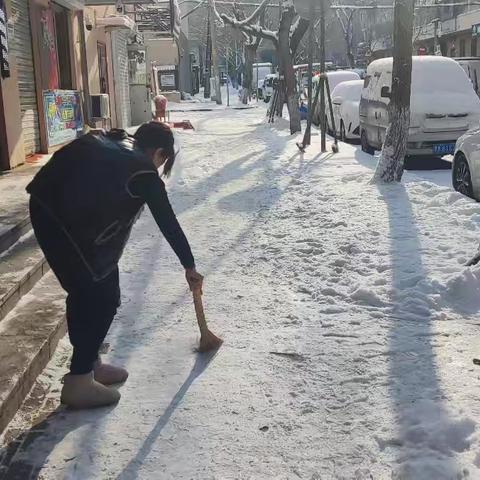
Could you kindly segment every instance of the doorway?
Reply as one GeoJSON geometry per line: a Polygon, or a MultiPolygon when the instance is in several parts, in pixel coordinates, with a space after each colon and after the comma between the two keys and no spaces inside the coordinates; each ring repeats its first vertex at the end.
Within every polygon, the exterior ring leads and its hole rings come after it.
{"type": "Polygon", "coordinates": [[[65,90],[70,90],[74,88],[72,78],[71,50],[70,49],[70,11],[60,5],[53,3],[54,16],[55,20],[55,30],[57,54],[58,58],[59,82],[59,88],[65,90]]]}
{"type": "Polygon", "coordinates": [[[107,57],[107,53],[106,44],[99,42],[97,44],[98,61],[100,90],[98,91],[102,94],[109,94],[108,72],[107,57]]]}

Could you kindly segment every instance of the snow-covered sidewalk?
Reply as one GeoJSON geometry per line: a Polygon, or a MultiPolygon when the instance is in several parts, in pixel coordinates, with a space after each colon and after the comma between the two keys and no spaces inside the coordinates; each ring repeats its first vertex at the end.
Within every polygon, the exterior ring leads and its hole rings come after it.
{"type": "MultiPolygon", "coordinates": [[[[56,411],[36,429],[41,432],[20,453],[17,462],[38,467],[40,478],[85,480],[178,479],[435,479],[480,478],[480,400],[479,369],[471,361],[479,353],[480,267],[462,267],[477,248],[480,226],[480,206],[450,190],[449,171],[406,173],[403,184],[387,186],[369,184],[376,161],[354,146],[342,145],[339,155],[319,155],[318,136],[303,157],[286,129],[265,124],[263,108],[243,111],[224,110],[190,115],[197,130],[178,134],[183,150],[169,187],[172,201],[194,249],[199,270],[206,275],[205,302],[211,328],[226,341],[215,357],[198,356],[193,351],[197,338],[193,307],[178,262],[159,234],[149,213],[139,220],[122,263],[123,304],[110,335],[110,358],[129,368],[130,380],[121,388],[122,400],[116,408],[89,412],[56,411]]],[[[65,340],[40,381],[51,386],[51,397],[57,399],[68,347],[65,340]]],[[[29,425],[20,414],[13,425],[28,430],[29,425]]]]}

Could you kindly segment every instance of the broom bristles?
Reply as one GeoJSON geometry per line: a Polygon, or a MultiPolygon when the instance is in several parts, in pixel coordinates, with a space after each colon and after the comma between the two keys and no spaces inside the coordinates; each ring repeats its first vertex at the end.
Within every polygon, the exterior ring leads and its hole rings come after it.
{"type": "Polygon", "coordinates": [[[198,350],[200,353],[204,353],[210,351],[218,349],[223,344],[223,340],[218,337],[209,330],[201,334],[200,342],[198,350]]]}

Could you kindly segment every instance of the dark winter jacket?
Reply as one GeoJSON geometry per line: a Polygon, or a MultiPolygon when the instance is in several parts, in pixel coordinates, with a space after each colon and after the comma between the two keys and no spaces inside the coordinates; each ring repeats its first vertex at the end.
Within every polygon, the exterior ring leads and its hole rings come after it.
{"type": "Polygon", "coordinates": [[[146,200],[140,194],[145,184],[151,198],[156,198],[151,204],[162,205],[163,211],[152,212],[165,235],[186,268],[193,266],[193,258],[188,244],[170,206],[163,184],[153,163],[140,152],[130,140],[113,141],[104,136],[85,135],[59,150],[39,172],[27,188],[32,197],[46,209],[60,224],[96,282],[101,280],[110,274],[117,265],[136,219],[139,215],[146,200]],[[135,183],[135,179],[141,179],[140,185],[132,192],[131,188],[135,183]],[[152,189],[147,185],[154,185],[155,196],[151,194],[152,189]]]}

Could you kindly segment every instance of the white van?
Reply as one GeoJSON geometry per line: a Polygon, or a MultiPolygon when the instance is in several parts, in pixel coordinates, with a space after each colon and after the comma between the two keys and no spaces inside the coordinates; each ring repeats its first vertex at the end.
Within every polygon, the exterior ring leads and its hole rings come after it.
{"type": "MultiPolygon", "coordinates": [[[[359,74],[351,70],[339,70],[337,71],[330,71],[326,73],[328,78],[330,89],[332,93],[336,86],[341,83],[347,81],[360,80],[359,74]]],[[[318,101],[316,108],[313,114],[312,121],[315,125],[320,125],[320,101],[318,101]]],[[[325,99],[326,105],[327,127],[330,132],[332,128],[330,125],[330,117],[328,107],[328,98],[325,99]]],[[[319,74],[313,78],[313,92],[315,92],[316,87],[320,78],[319,74]]]]}
{"type": "Polygon", "coordinates": [[[268,75],[273,72],[273,67],[272,63],[267,62],[265,63],[254,63],[252,72],[253,74],[252,81],[252,85],[257,86],[256,94],[261,98],[262,92],[263,79],[268,75]]]}
{"type": "Polygon", "coordinates": [[[278,78],[278,74],[269,74],[263,79],[262,86],[262,96],[264,100],[265,103],[269,103],[270,100],[273,95],[274,91],[275,83],[276,82],[278,78]]]}
{"type": "MultiPolygon", "coordinates": [[[[440,156],[454,153],[456,140],[469,129],[480,124],[480,99],[475,93],[471,83],[465,72],[454,59],[437,56],[419,56],[413,58],[410,126],[406,155],[440,156]]],[[[393,58],[386,58],[372,62],[368,67],[360,102],[360,131],[362,150],[373,155],[375,149],[381,149],[389,123],[389,114],[388,110],[391,92],[393,58]]]]}

